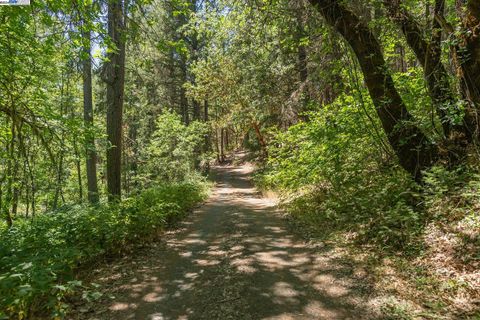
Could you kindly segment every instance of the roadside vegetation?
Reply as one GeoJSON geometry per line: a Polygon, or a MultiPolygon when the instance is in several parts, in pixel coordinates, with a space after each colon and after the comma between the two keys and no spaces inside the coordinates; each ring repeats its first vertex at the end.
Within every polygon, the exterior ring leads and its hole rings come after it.
{"type": "Polygon", "coordinates": [[[462,318],[473,319],[478,316],[479,279],[480,189],[480,177],[474,165],[450,170],[438,165],[425,172],[422,186],[414,183],[409,176],[386,159],[375,158],[371,148],[375,148],[374,137],[355,131],[358,122],[352,121],[347,128],[337,113],[338,125],[353,131],[340,133],[333,127],[325,126],[324,112],[311,116],[311,122],[291,127],[288,132],[276,134],[274,146],[269,149],[269,159],[256,173],[255,180],[258,187],[264,190],[273,190],[279,195],[281,207],[285,209],[291,222],[307,240],[333,244],[346,249],[352,260],[364,265],[371,274],[377,292],[382,293],[377,301],[389,319],[445,318],[450,319],[462,318]]]}
{"type": "Polygon", "coordinates": [[[64,318],[68,310],[68,300],[75,295],[87,301],[91,301],[102,297],[97,284],[85,283],[77,277],[79,270],[84,270],[96,265],[100,261],[108,261],[134,252],[137,248],[157,240],[164,230],[174,225],[207,197],[210,184],[196,171],[192,154],[199,143],[203,143],[202,126],[193,124],[187,128],[176,115],[167,113],[158,118],[157,123],[160,129],[154,132],[145,160],[146,171],[139,174],[138,189],[120,202],[109,203],[101,202],[94,205],[82,204],[67,204],[55,210],[44,212],[35,217],[17,216],[11,228],[4,224],[0,225],[0,319],[29,319],[42,316],[54,318],[64,318]]]}
{"type": "Polygon", "coordinates": [[[75,276],[78,269],[134,251],[136,247],[156,239],[160,233],[186,215],[193,207],[206,197],[206,183],[183,182],[153,187],[125,200],[120,204],[111,205],[85,206],[79,205],[67,207],[43,214],[32,221],[28,219],[18,219],[13,227],[1,230],[0,235],[2,260],[0,262],[0,299],[1,317],[7,319],[12,317],[27,318],[46,312],[55,318],[64,317],[68,308],[65,299],[79,293],[86,299],[94,299],[100,295],[94,284],[84,283],[75,276]]]}

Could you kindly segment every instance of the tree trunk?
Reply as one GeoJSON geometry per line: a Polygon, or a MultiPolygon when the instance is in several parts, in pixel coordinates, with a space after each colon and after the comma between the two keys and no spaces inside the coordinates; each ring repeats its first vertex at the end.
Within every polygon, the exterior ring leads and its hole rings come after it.
{"type": "MultiPolygon", "coordinates": [[[[54,198],[52,206],[52,209],[55,210],[58,208],[58,199],[59,199],[62,187],[62,179],[64,155],[63,149],[60,153],[58,166],[57,170],[57,174],[55,190],[54,198]]],[[[62,137],[62,144],[64,143],[62,137]]]]}
{"type": "MultiPolygon", "coordinates": [[[[211,150],[210,143],[210,131],[209,129],[209,133],[205,134],[205,138],[203,150],[204,154],[205,153],[211,150]]],[[[208,102],[206,99],[203,103],[203,120],[206,124],[208,121],[208,102]]]]}
{"type": "Polygon", "coordinates": [[[190,121],[189,115],[188,100],[186,95],[186,91],[183,85],[187,82],[187,68],[185,58],[181,57],[181,79],[182,81],[180,91],[180,101],[181,113],[184,125],[189,125],[190,121]]]}
{"type": "Polygon", "coordinates": [[[200,120],[200,104],[196,99],[192,99],[193,109],[193,120],[200,120]]]}
{"type": "Polygon", "coordinates": [[[301,0],[298,4],[299,7],[295,10],[296,12],[296,32],[295,36],[297,44],[297,66],[299,77],[300,82],[305,83],[308,77],[307,58],[307,54],[306,47],[304,42],[304,38],[306,34],[305,32],[304,21],[303,16],[305,9],[301,0]]]}
{"type": "MultiPolygon", "coordinates": [[[[132,175],[132,176],[136,176],[138,171],[139,148],[137,139],[138,135],[138,128],[139,126],[138,121],[136,116],[134,116],[130,123],[128,129],[129,127],[128,134],[130,143],[132,156],[129,160],[129,167],[128,171],[131,171],[132,175]]],[[[133,188],[134,187],[138,186],[136,180],[133,184],[133,188]]]]}
{"type": "Polygon", "coordinates": [[[81,170],[81,163],[80,159],[81,159],[80,155],[78,151],[77,142],[75,137],[74,136],[73,142],[75,157],[75,163],[77,174],[77,179],[79,195],[79,202],[83,202],[83,186],[81,170]]]}
{"type": "Polygon", "coordinates": [[[452,57],[454,62],[457,75],[460,81],[460,88],[463,97],[467,102],[465,109],[465,118],[464,123],[468,130],[468,134],[474,139],[478,139],[480,135],[480,112],[480,15],[480,0],[468,0],[465,11],[463,1],[457,1],[456,4],[458,14],[462,21],[462,28],[461,32],[456,32],[453,26],[449,24],[440,12],[435,12],[435,20],[454,39],[452,47],[452,57]]]}
{"type": "Polygon", "coordinates": [[[124,95],[125,60],[124,25],[123,5],[122,0],[112,0],[108,2],[108,33],[111,40],[115,47],[109,54],[109,61],[107,83],[107,137],[110,145],[107,151],[107,188],[109,201],[118,201],[121,197],[121,170],[123,107],[124,95]]]}
{"type": "MultiPolygon", "coordinates": [[[[31,215],[32,219],[35,218],[37,205],[36,202],[36,188],[34,172],[35,166],[35,157],[32,155],[30,159],[30,163],[31,187],[31,215]]],[[[28,154],[27,151],[26,154],[28,154]]]]}
{"type": "MultiPolygon", "coordinates": [[[[91,49],[91,32],[88,30],[84,30],[82,35],[83,39],[83,50],[84,54],[83,67],[83,101],[84,123],[86,131],[85,139],[86,157],[86,165],[87,185],[88,199],[90,203],[97,203],[99,200],[96,167],[97,157],[95,145],[95,139],[93,131],[93,108],[92,85],[92,72],[91,49]]],[[[88,28],[85,25],[84,28],[88,28]]]]}
{"type": "MultiPolygon", "coordinates": [[[[480,0],[468,0],[467,5],[467,13],[463,22],[464,27],[467,32],[462,34],[464,35],[463,41],[465,41],[464,45],[469,54],[465,58],[467,59],[463,61],[464,68],[469,69],[471,77],[468,78],[470,90],[475,91],[476,96],[480,97],[480,0]]],[[[480,103],[477,99],[476,103],[480,103]]],[[[478,104],[477,107],[480,107],[478,104]]]]}
{"type": "Polygon", "coordinates": [[[340,33],[349,44],[357,57],[363,73],[367,87],[381,122],[390,144],[398,157],[400,165],[418,181],[421,179],[421,171],[431,166],[436,156],[436,150],[421,130],[413,124],[414,120],[408,111],[401,97],[396,89],[392,78],[387,68],[380,45],[368,26],[337,0],[309,0],[336,31],[340,33]]]}
{"type": "MultiPolygon", "coordinates": [[[[456,108],[457,99],[452,91],[450,86],[448,73],[441,61],[441,31],[439,23],[434,20],[432,24],[432,39],[428,42],[425,38],[425,33],[411,15],[403,7],[400,0],[384,0],[383,2],[391,19],[399,26],[406,39],[409,46],[413,51],[418,61],[423,68],[428,90],[433,104],[441,122],[445,137],[449,139],[451,132],[463,133],[466,137],[470,139],[468,127],[468,119],[465,120],[465,125],[455,125],[450,118],[448,108],[456,108]]],[[[437,0],[434,7],[435,14],[443,14],[444,8],[444,0],[437,0]]]]}
{"type": "Polygon", "coordinates": [[[18,160],[16,160],[13,169],[13,175],[16,179],[17,181],[13,186],[12,202],[11,207],[11,215],[12,217],[16,217],[17,213],[20,188],[18,184],[19,179],[18,175],[19,171],[19,166],[20,164],[18,160]]]}
{"type": "Polygon", "coordinates": [[[225,130],[225,149],[228,153],[228,150],[230,150],[230,143],[229,134],[229,130],[227,127],[225,130]]]}
{"type": "Polygon", "coordinates": [[[298,1],[298,7],[294,9],[296,13],[295,17],[296,21],[295,40],[297,48],[297,56],[296,67],[298,75],[299,85],[301,95],[298,108],[293,108],[291,115],[292,119],[287,119],[287,126],[295,124],[299,121],[300,114],[305,111],[311,99],[307,81],[308,79],[307,50],[304,40],[306,33],[305,31],[303,15],[305,11],[304,5],[302,1],[298,1]]]}
{"type": "Polygon", "coordinates": [[[26,186],[25,195],[25,207],[26,205],[25,214],[25,218],[28,218],[29,214],[30,204],[30,195],[28,186],[26,186]]]}
{"type": "Polygon", "coordinates": [[[396,55],[395,60],[395,71],[404,73],[407,71],[405,59],[405,50],[401,43],[397,43],[395,46],[395,51],[396,55]]]}
{"type": "Polygon", "coordinates": [[[19,148],[24,157],[26,169],[28,169],[28,174],[30,182],[29,186],[27,185],[27,181],[25,181],[26,187],[26,202],[27,206],[26,213],[26,218],[28,215],[30,202],[31,202],[32,218],[35,216],[35,178],[33,168],[31,162],[28,158],[33,158],[33,156],[30,157],[29,153],[27,151],[23,138],[22,133],[21,135],[19,131],[18,140],[19,144],[19,148]]]}
{"type": "MultiPolygon", "coordinates": [[[[194,64],[198,61],[199,47],[198,33],[194,30],[193,34],[190,37],[191,48],[190,55],[190,62],[194,64]]],[[[192,101],[193,116],[193,120],[200,120],[200,111],[201,107],[200,102],[193,98],[192,101]]],[[[192,13],[197,13],[197,0],[191,0],[190,7],[192,13]]],[[[190,73],[191,82],[192,86],[196,84],[195,77],[195,73],[190,73]]]]}
{"type": "Polygon", "coordinates": [[[468,0],[466,13],[463,19],[463,31],[460,36],[460,41],[459,48],[457,52],[461,69],[462,81],[466,97],[471,103],[470,109],[466,110],[472,115],[475,128],[473,134],[478,138],[480,134],[479,125],[480,95],[480,0],[468,0]]]}
{"type": "Polygon", "coordinates": [[[225,160],[224,147],[224,129],[222,126],[220,133],[220,160],[222,164],[225,160]]]}
{"type": "Polygon", "coordinates": [[[220,163],[221,163],[220,152],[219,147],[219,143],[218,128],[215,128],[215,146],[217,158],[217,162],[220,163]]]}
{"type": "Polygon", "coordinates": [[[257,122],[255,121],[252,122],[252,127],[253,127],[258,141],[260,145],[262,152],[264,155],[265,157],[267,154],[267,145],[264,138],[262,134],[259,126],[257,122]]]}
{"type": "Polygon", "coordinates": [[[9,228],[13,226],[13,218],[10,212],[10,205],[12,201],[14,180],[13,167],[15,160],[15,155],[14,150],[16,133],[15,132],[15,119],[13,116],[11,120],[12,121],[11,126],[11,139],[9,143],[7,141],[7,149],[8,157],[6,167],[7,165],[6,172],[6,183],[7,181],[5,198],[2,202],[3,206],[2,205],[2,210],[4,213],[7,224],[9,228]]]}

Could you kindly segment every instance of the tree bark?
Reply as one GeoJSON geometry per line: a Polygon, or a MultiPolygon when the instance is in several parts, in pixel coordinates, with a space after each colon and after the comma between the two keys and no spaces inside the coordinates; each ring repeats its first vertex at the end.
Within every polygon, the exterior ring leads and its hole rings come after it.
{"type": "Polygon", "coordinates": [[[109,59],[107,83],[107,137],[110,145],[107,151],[107,188],[109,201],[118,201],[121,197],[121,166],[122,144],[123,103],[124,99],[125,56],[124,22],[123,5],[122,0],[110,0],[108,3],[108,33],[111,40],[115,47],[108,55],[109,59]]]}
{"type": "Polygon", "coordinates": [[[413,124],[414,120],[408,111],[401,97],[396,89],[392,78],[387,68],[380,45],[368,26],[337,0],[309,0],[335,30],[340,33],[349,44],[357,57],[363,73],[367,87],[389,142],[398,158],[400,165],[418,181],[421,180],[421,171],[431,166],[436,156],[436,150],[422,131],[413,124]]]}
{"type": "Polygon", "coordinates": [[[92,72],[91,49],[91,31],[86,30],[87,26],[83,25],[84,29],[82,34],[83,42],[83,51],[84,55],[83,64],[83,101],[84,123],[86,131],[85,139],[86,159],[87,189],[89,202],[93,204],[98,202],[99,198],[98,191],[97,176],[96,167],[97,157],[95,145],[95,139],[93,131],[93,108],[92,85],[92,72]]]}

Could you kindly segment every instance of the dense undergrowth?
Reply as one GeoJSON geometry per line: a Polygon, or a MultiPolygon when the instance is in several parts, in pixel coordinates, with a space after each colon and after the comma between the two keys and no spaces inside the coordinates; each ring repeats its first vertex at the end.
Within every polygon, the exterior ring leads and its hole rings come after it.
{"type": "Polygon", "coordinates": [[[117,205],[79,206],[67,207],[57,211],[41,215],[32,220],[18,219],[12,228],[2,227],[0,231],[0,304],[0,319],[22,319],[31,318],[33,312],[52,312],[52,318],[60,318],[65,314],[67,306],[64,302],[64,298],[76,292],[83,292],[84,299],[89,299],[95,292],[87,285],[75,279],[75,272],[79,267],[93,262],[101,257],[118,255],[141,243],[149,241],[159,232],[183,216],[196,204],[205,198],[207,187],[204,182],[184,182],[153,187],[117,205]]]}
{"type": "Polygon", "coordinates": [[[274,189],[281,195],[282,205],[293,219],[311,237],[348,244],[354,252],[368,253],[365,258],[377,278],[380,291],[395,298],[397,303],[385,302],[384,312],[392,319],[417,319],[423,313],[427,319],[440,316],[465,318],[479,316],[479,306],[474,304],[480,296],[479,272],[480,256],[478,250],[480,243],[480,175],[477,169],[468,165],[455,169],[448,169],[440,164],[424,173],[424,185],[418,185],[395,164],[395,158],[381,142],[383,138],[370,125],[371,131],[365,129],[369,122],[362,110],[352,98],[344,96],[322,110],[309,115],[309,121],[297,124],[285,132],[274,132],[267,162],[256,174],[256,184],[265,189],[274,189]],[[386,273],[395,275],[393,280],[386,273]]]}

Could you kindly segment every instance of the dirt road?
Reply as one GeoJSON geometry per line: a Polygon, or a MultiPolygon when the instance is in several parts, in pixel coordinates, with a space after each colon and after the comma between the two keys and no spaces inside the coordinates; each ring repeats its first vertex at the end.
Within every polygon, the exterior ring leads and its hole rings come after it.
{"type": "Polygon", "coordinates": [[[147,319],[153,320],[188,319],[224,320],[231,319],[371,319],[366,310],[364,296],[369,290],[361,271],[337,255],[334,250],[325,247],[308,245],[288,229],[286,222],[276,210],[272,200],[262,198],[252,186],[249,180],[251,169],[245,165],[218,167],[214,169],[217,184],[210,199],[190,216],[180,229],[163,236],[159,243],[102,270],[98,270],[94,280],[101,285],[105,293],[104,297],[88,308],[76,314],[81,319],[147,319]]]}

